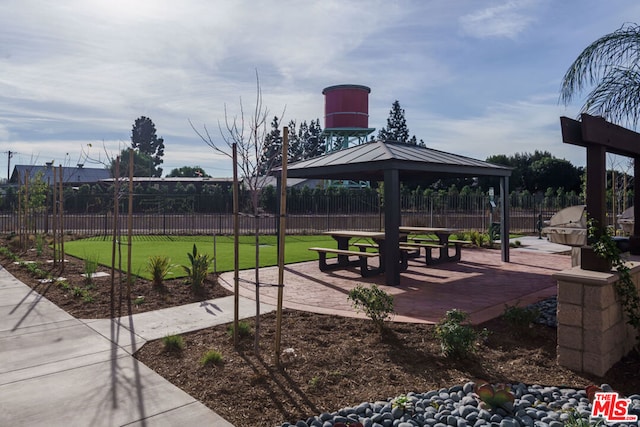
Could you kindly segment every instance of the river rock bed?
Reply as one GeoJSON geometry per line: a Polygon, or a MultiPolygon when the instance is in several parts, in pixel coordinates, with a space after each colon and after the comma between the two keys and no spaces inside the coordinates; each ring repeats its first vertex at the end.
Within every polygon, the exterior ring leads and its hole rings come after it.
{"type": "MultiPolygon", "coordinates": [[[[514,402],[505,409],[501,408],[489,410],[483,409],[478,397],[474,392],[476,384],[471,381],[466,384],[424,393],[410,393],[406,395],[372,403],[366,402],[354,407],[345,408],[333,413],[325,413],[292,423],[284,423],[280,427],[332,427],[338,425],[353,425],[359,423],[364,427],[420,427],[424,426],[441,427],[493,426],[504,427],[534,426],[539,427],[561,427],[568,424],[577,426],[586,424],[578,423],[578,419],[589,420],[592,407],[585,390],[535,385],[515,384],[510,386],[515,398],[514,402]]],[[[640,416],[640,394],[629,396],[631,403],[627,414],[640,416]]],[[[636,422],[618,423],[619,427],[640,425],[636,422]]],[[[604,384],[600,386],[603,391],[611,391],[611,386],[604,384]]],[[[596,423],[598,419],[591,419],[592,423],[596,423]]]]}

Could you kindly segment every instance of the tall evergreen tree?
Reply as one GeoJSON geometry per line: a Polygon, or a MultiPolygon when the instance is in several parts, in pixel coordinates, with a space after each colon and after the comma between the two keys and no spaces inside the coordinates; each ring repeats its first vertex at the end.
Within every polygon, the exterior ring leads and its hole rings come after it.
{"type": "Polygon", "coordinates": [[[387,121],[387,126],[380,129],[377,138],[383,140],[395,141],[415,145],[426,146],[423,140],[418,141],[415,135],[409,137],[409,130],[406,123],[405,110],[400,105],[399,101],[395,100],[390,111],[387,121]]]}
{"type": "Polygon", "coordinates": [[[303,142],[301,137],[304,129],[307,125],[305,120],[300,125],[300,129],[296,129],[297,125],[295,120],[291,120],[288,127],[289,128],[288,149],[288,162],[295,162],[304,159],[304,147],[303,142]]]}
{"type": "Polygon", "coordinates": [[[133,126],[131,135],[132,147],[140,153],[149,156],[152,160],[154,169],[151,176],[160,177],[163,169],[158,166],[163,163],[164,148],[164,142],[163,138],[158,138],[156,134],[156,129],[154,124],[151,119],[144,116],[139,117],[141,118],[136,119],[133,126]]]}
{"type": "Polygon", "coordinates": [[[262,153],[258,162],[257,172],[260,176],[266,174],[273,168],[282,165],[282,134],[281,136],[279,118],[275,115],[271,123],[271,131],[265,136],[262,153]]]}
{"type": "Polygon", "coordinates": [[[378,133],[378,139],[394,141],[405,143],[409,141],[409,131],[406,124],[405,113],[404,109],[402,109],[398,100],[395,100],[390,111],[387,121],[387,126],[380,129],[378,133]]]}
{"type": "Polygon", "coordinates": [[[326,149],[326,142],[322,134],[322,129],[319,118],[311,121],[302,137],[304,145],[303,153],[304,159],[308,159],[317,157],[325,153],[326,149]]]}

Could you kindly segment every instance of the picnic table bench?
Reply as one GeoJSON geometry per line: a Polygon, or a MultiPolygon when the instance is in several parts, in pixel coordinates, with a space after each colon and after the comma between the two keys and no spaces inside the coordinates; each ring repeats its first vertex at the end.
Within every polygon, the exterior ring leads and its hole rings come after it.
{"type": "Polygon", "coordinates": [[[447,262],[458,262],[461,258],[461,249],[464,244],[469,244],[472,242],[448,238],[456,230],[445,228],[417,227],[410,227],[406,226],[399,229],[411,235],[407,239],[415,243],[435,245],[432,248],[425,247],[426,255],[426,261],[427,265],[437,264],[447,262]],[[421,234],[435,234],[437,239],[418,236],[421,234]],[[433,249],[439,249],[439,255],[437,258],[433,256],[433,249]],[[449,252],[449,247],[454,246],[455,250],[453,256],[449,252]]]}
{"type": "MultiPolygon", "coordinates": [[[[425,252],[428,252],[432,249],[437,249],[445,247],[439,244],[410,242],[400,241],[399,248],[401,252],[401,265],[405,271],[408,266],[405,260],[412,258],[416,258],[420,257],[420,249],[425,247],[425,252]]],[[[378,248],[378,245],[374,243],[354,243],[352,246],[358,247],[360,250],[365,251],[369,248],[378,248]]]]}
{"type": "Polygon", "coordinates": [[[308,249],[319,253],[319,267],[321,271],[327,271],[345,267],[351,265],[356,265],[359,267],[361,275],[364,277],[372,276],[380,273],[383,266],[379,266],[378,268],[370,268],[368,264],[368,258],[379,257],[379,253],[373,252],[368,252],[361,250],[356,251],[351,250],[317,247],[313,247],[308,249]],[[327,254],[334,254],[340,257],[336,263],[327,263],[327,254]],[[358,256],[358,261],[350,261],[347,259],[351,256],[358,256]]]}

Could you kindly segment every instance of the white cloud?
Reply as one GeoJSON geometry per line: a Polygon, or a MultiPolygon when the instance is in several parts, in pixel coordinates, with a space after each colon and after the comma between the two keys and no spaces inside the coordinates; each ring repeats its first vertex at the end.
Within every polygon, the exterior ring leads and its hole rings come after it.
{"type": "Polygon", "coordinates": [[[616,8],[588,0],[593,7],[580,7],[580,29],[566,27],[566,20],[556,16],[556,7],[565,13],[572,5],[555,5],[546,0],[493,1],[482,8],[476,0],[419,0],[398,2],[378,0],[303,2],[291,0],[240,1],[172,0],[62,0],[44,3],[33,0],[7,0],[0,3],[0,104],[0,170],[5,170],[7,149],[22,153],[22,161],[29,163],[31,158],[75,162],[85,144],[101,145],[103,140],[116,153],[119,145],[128,143],[134,119],[143,115],[153,119],[158,135],[166,139],[165,170],[197,163],[213,175],[232,171],[228,159],[216,155],[197,138],[188,120],[199,128],[206,123],[215,138],[219,138],[218,121],[224,120],[224,106],[237,115],[241,97],[247,114],[255,99],[255,69],[259,71],[265,105],[273,117],[287,107],[283,123],[323,118],[323,87],[351,82],[371,86],[369,126],[379,128],[385,124],[391,104],[397,98],[405,109],[410,131],[431,146],[480,158],[496,153],[493,149],[523,151],[546,149],[563,158],[568,150],[559,141],[557,96],[539,100],[558,87],[562,72],[579,51],[607,29],[614,30],[620,17],[634,16],[638,6],[615,0],[616,8]]]}
{"type": "Polygon", "coordinates": [[[562,143],[559,117],[567,114],[555,103],[556,95],[551,93],[547,97],[540,96],[536,99],[524,100],[509,104],[500,104],[492,105],[472,117],[461,119],[433,116],[424,121],[428,122],[423,130],[427,137],[425,141],[429,147],[483,160],[492,155],[501,154],[511,155],[525,152],[532,153],[537,150],[549,152],[556,157],[567,159],[575,165],[585,165],[586,153],[583,148],[562,143]]]}
{"type": "Polygon", "coordinates": [[[493,37],[503,37],[514,38],[528,27],[534,20],[530,9],[536,4],[531,0],[509,0],[509,1],[475,11],[460,18],[460,23],[464,31],[471,36],[480,38],[493,37]]]}

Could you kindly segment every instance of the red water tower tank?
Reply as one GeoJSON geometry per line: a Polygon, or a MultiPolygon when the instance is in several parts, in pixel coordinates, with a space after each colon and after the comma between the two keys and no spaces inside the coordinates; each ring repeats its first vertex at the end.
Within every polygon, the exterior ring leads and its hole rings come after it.
{"type": "Polygon", "coordinates": [[[369,87],[359,85],[346,84],[327,87],[321,92],[325,95],[325,129],[338,128],[368,128],[368,96],[371,91],[369,87]]]}

